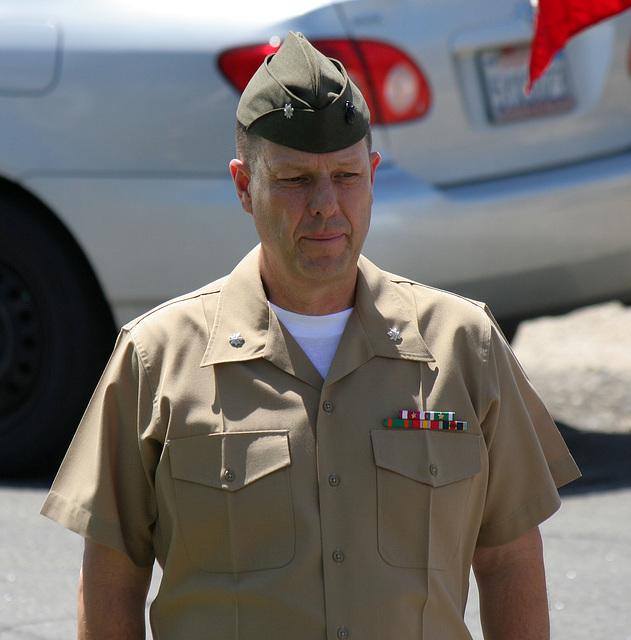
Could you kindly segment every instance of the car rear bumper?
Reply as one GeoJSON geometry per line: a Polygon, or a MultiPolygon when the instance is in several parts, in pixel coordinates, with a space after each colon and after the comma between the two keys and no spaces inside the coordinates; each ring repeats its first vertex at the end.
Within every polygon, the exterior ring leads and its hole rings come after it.
{"type": "Polygon", "coordinates": [[[395,167],[379,169],[376,180],[372,227],[365,248],[366,255],[384,268],[488,303],[499,318],[518,318],[562,311],[616,297],[626,300],[631,299],[631,152],[606,158],[534,173],[454,187],[436,188],[423,183],[395,167]]]}
{"type": "MultiPolygon", "coordinates": [[[[631,153],[526,175],[448,188],[435,188],[392,166],[378,168],[372,222],[364,253],[384,269],[488,303],[498,319],[517,319],[566,310],[609,299],[631,300],[631,153]]],[[[60,216],[90,261],[119,322],[123,322],[159,303],[227,273],[257,241],[251,218],[241,210],[229,176],[47,176],[33,176],[23,184],[60,216]]]]}

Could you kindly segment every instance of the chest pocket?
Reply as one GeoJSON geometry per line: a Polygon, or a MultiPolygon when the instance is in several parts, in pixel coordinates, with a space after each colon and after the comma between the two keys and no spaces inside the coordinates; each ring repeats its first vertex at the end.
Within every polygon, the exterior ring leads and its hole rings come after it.
{"type": "Polygon", "coordinates": [[[423,430],[396,431],[390,430],[373,430],[371,434],[377,473],[378,535],[379,553],[388,564],[399,567],[431,569],[444,569],[451,563],[459,547],[473,476],[482,470],[481,447],[481,435],[423,430]]]}
{"type": "Polygon", "coordinates": [[[167,445],[169,454],[180,528],[189,557],[196,566],[207,572],[225,573],[254,571],[282,567],[293,559],[295,544],[294,521],[289,476],[290,455],[288,433],[284,431],[258,431],[254,432],[234,432],[172,440],[167,445]]]}

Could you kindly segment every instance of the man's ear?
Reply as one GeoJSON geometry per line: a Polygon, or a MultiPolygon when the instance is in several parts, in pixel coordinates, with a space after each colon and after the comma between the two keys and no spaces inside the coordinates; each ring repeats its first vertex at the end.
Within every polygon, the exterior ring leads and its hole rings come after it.
{"type": "Polygon", "coordinates": [[[375,151],[370,153],[371,176],[371,184],[375,185],[374,184],[375,172],[381,161],[381,157],[379,153],[375,151]]]}
{"type": "Polygon", "coordinates": [[[230,163],[230,170],[240,202],[242,207],[247,213],[252,214],[252,203],[249,191],[251,176],[249,169],[244,161],[237,159],[233,159],[230,163]]]}

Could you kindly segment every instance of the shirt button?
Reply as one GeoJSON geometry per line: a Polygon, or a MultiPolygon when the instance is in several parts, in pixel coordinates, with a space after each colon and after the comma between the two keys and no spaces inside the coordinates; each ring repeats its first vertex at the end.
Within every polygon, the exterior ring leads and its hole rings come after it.
{"type": "Polygon", "coordinates": [[[331,474],[328,479],[329,483],[332,487],[337,487],[340,483],[340,479],[338,475],[336,474],[331,474]]]}
{"type": "Polygon", "coordinates": [[[343,626],[342,626],[338,628],[337,633],[337,637],[341,640],[346,640],[349,636],[348,630],[343,626]]]}
{"type": "Polygon", "coordinates": [[[231,482],[235,480],[235,474],[231,469],[227,468],[224,472],[224,478],[227,482],[231,482]]]}
{"type": "Polygon", "coordinates": [[[343,552],[342,551],[338,549],[333,552],[333,559],[336,563],[340,564],[343,562],[345,557],[343,552]]]}
{"type": "Polygon", "coordinates": [[[324,411],[329,414],[333,411],[333,403],[328,400],[324,401],[324,402],[322,406],[324,411]]]}
{"type": "Polygon", "coordinates": [[[436,465],[435,464],[431,464],[429,468],[430,473],[432,476],[436,476],[438,473],[438,469],[436,465]]]}

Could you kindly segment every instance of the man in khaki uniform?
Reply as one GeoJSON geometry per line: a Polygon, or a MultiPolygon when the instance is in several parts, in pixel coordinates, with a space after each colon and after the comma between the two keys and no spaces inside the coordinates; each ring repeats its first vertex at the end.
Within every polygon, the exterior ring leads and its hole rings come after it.
{"type": "Polygon", "coordinates": [[[267,59],[244,92],[238,110],[238,158],[230,166],[241,205],[254,219],[261,242],[227,277],[162,306],[123,328],[114,352],[44,506],[43,513],[86,537],[79,601],[79,638],[144,638],[144,607],[154,559],[163,567],[163,580],[150,612],[154,637],[163,640],[403,639],[456,640],[471,638],[463,622],[471,564],[478,577],[484,631],[487,639],[549,638],[546,592],[538,524],[560,507],[557,488],[579,474],[554,424],[484,306],[383,272],[359,254],[368,229],[378,154],[371,151],[367,105],[341,65],[322,56],[302,36],[291,33],[277,54],[267,59]]]}

